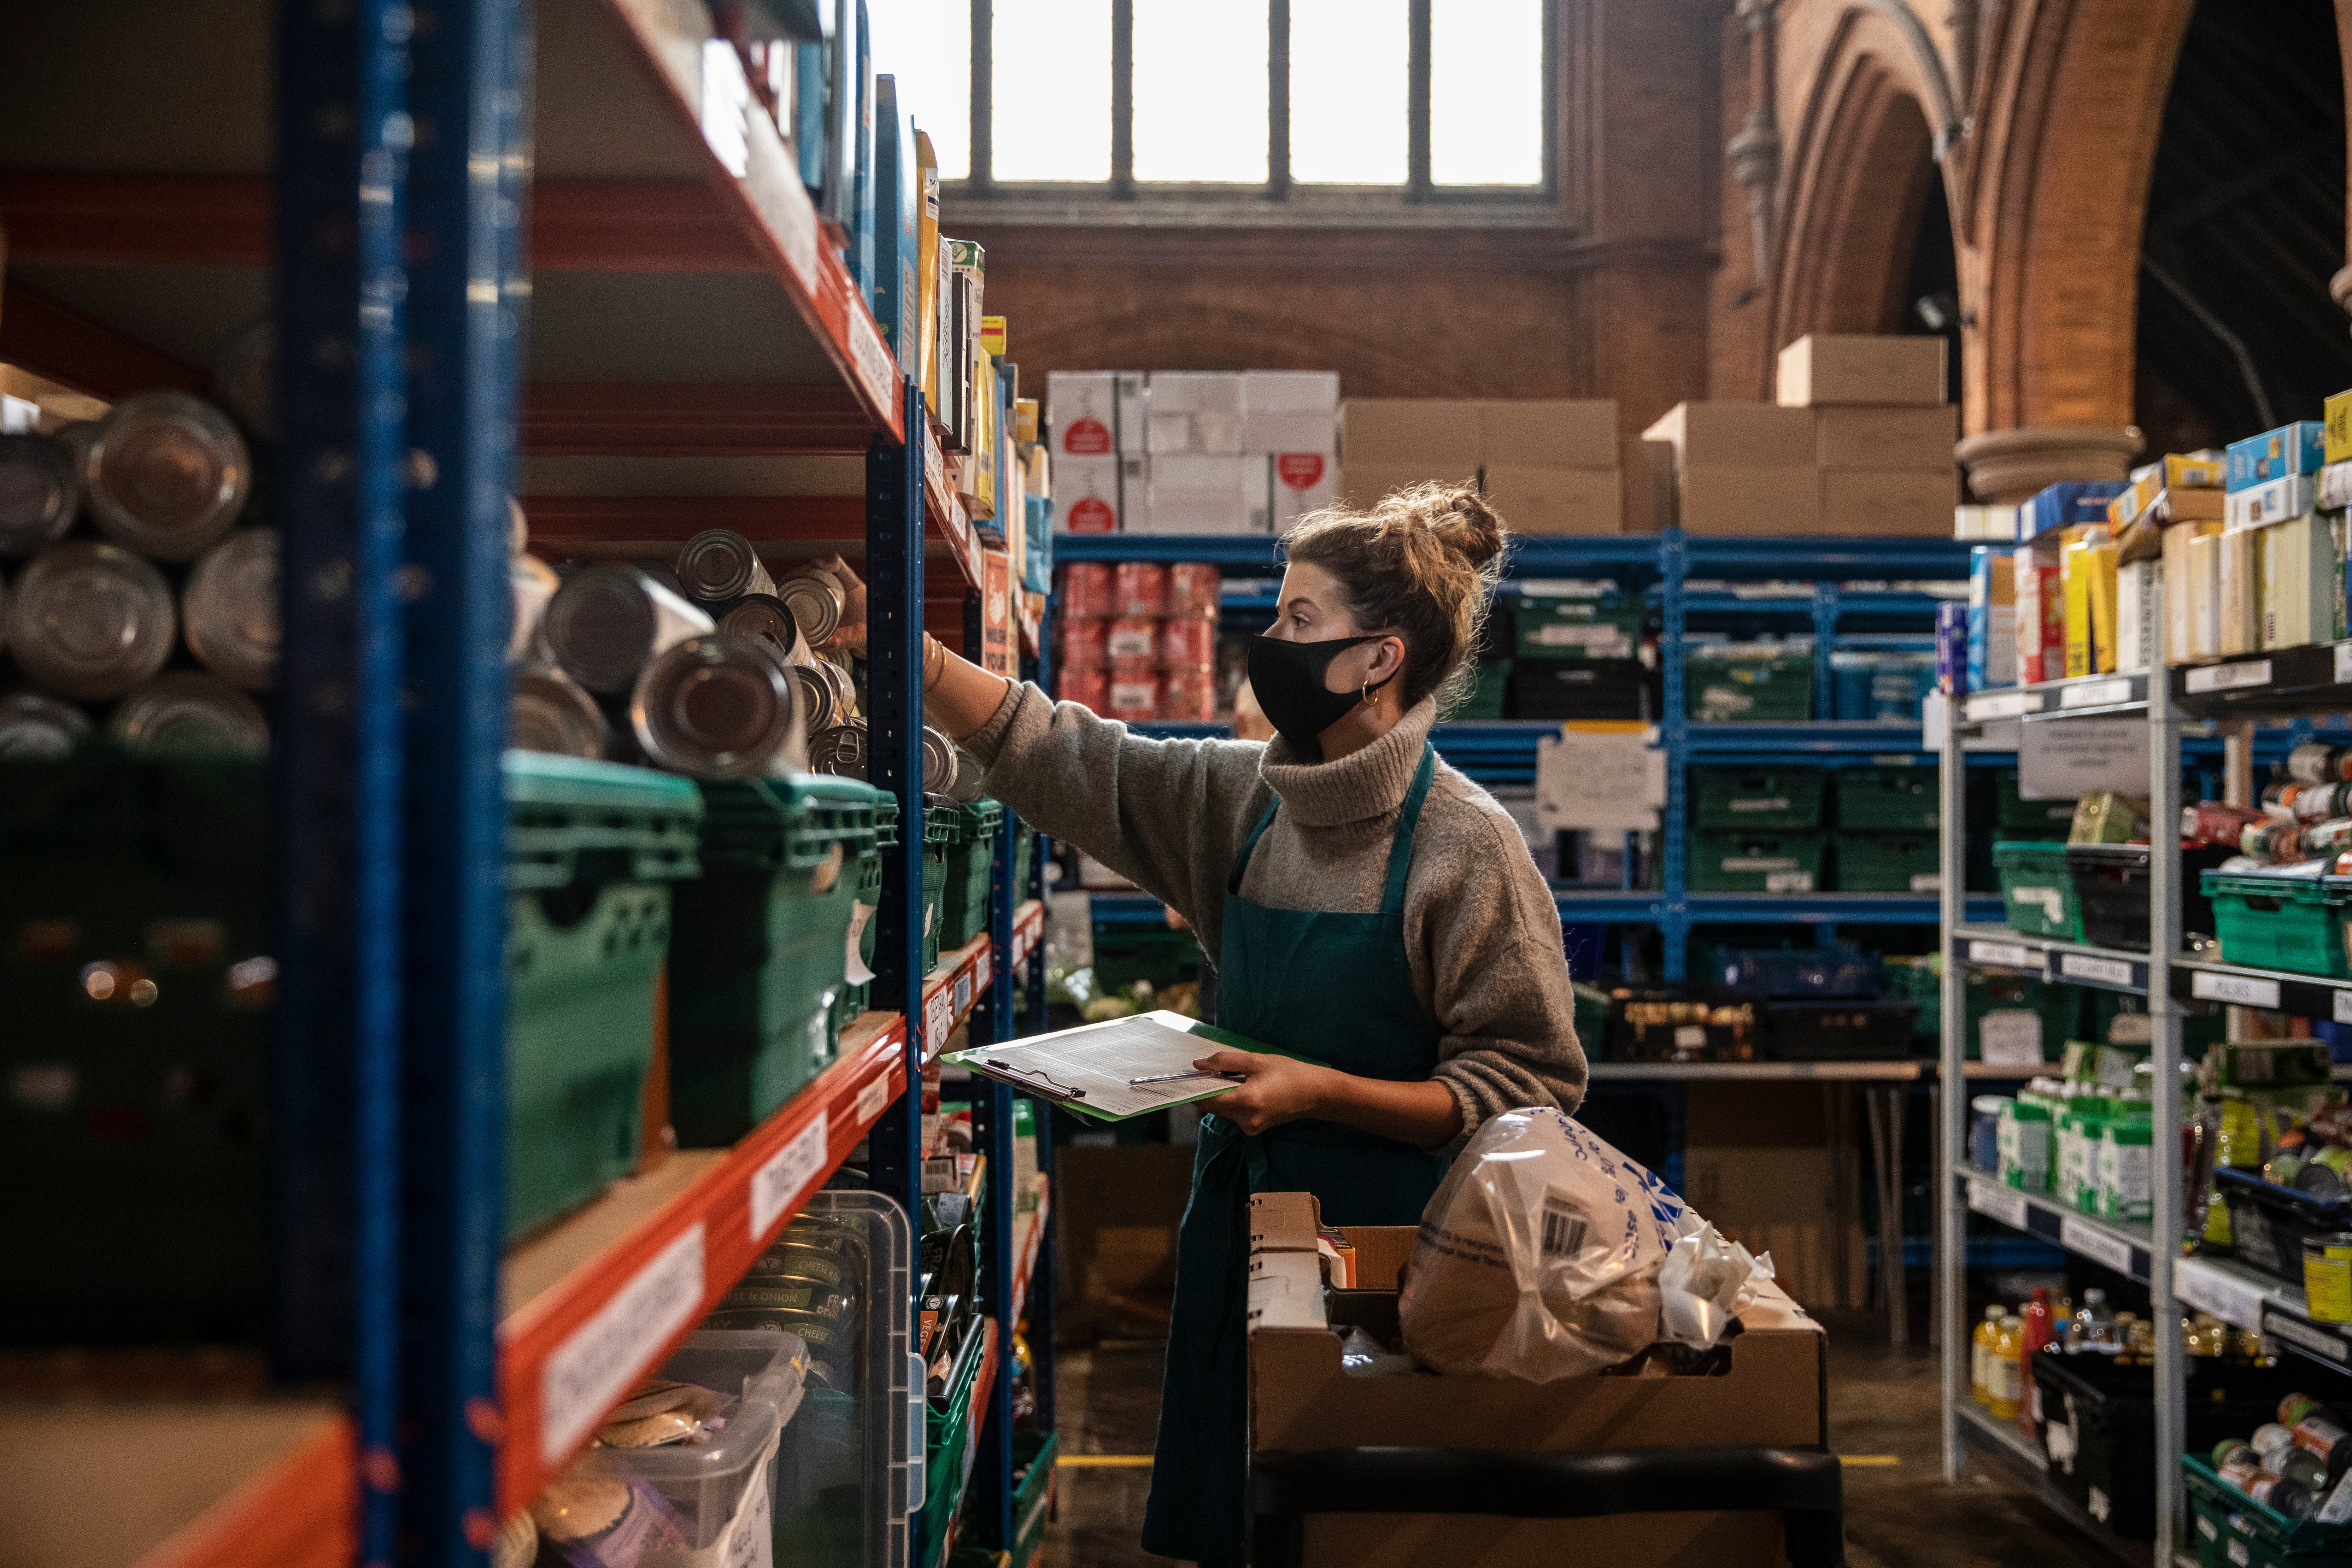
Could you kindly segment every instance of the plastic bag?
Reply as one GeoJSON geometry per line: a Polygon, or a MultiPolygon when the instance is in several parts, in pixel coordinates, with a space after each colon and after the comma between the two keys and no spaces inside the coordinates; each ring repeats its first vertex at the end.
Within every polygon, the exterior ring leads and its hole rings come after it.
{"type": "Polygon", "coordinates": [[[1516,1376],[1540,1383],[1598,1371],[1638,1354],[1661,1338],[1660,1269],[1677,1240],[1703,1225],[1654,1175],[1553,1108],[1528,1108],[1493,1117],[1473,1137],[1425,1209],[1398,1305],[1406,1349],[1438,1372],[1516,1376]]]}
{"type": "Polygon", "coordinates": [[[1754,1302],[1760,1288],[1773,1281],[1774,1271],[1769,1253],[1752,1257],[1744,1246],[1723,1237],[1712,1224],[1702,1224],[1698,1230],[1676,1239],[1660,1269],[1661,1339],[1703,1350],[1720,1341],[1738,1314],[1754,1302]]]}

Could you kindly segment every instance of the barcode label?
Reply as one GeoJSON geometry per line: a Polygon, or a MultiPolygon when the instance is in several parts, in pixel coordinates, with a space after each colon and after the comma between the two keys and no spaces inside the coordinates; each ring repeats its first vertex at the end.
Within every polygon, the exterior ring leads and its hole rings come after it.
{"type": "Polygon", "coordinates": [[[1573,1258],[1580,1252],[1589,1228],[1589,1220],[1572,1200],[1556,1192],[1548,1192],[1543,1199],[1541,1250],[1544,1257],[1553,1258],[1573,1258]]]}

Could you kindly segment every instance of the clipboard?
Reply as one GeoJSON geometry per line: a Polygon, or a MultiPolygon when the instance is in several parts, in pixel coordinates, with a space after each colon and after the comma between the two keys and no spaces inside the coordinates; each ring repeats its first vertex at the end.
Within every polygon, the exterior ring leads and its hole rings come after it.
{"type": "Polygon", "coordinates": [[[1192,1071],[1192,1061],[1220,1047],[1307,1059],[1171,1011],[1156,1011],[949,1054],[943,1059],[1097,1121],[1113,1122],[1211,1098],[1238,1087],[1237,1081],[1207,1076],[1142,1085],[1129,1084],[1129,1079],[1192,1071]]]}

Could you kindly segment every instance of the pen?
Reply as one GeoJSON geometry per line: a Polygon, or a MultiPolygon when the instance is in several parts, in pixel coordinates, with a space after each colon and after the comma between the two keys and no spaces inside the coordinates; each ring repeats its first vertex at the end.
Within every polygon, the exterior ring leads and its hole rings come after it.
{"type": "Polygon", "coordinates": [[[1193,1079],[1216,1078],[1244,1082],[1246,1075],[1231,1072],[1190,1071],[1185,1072],[1130,1079],[1128,1082],[1129,1087],[1179,1081],[1193,1079]]]}

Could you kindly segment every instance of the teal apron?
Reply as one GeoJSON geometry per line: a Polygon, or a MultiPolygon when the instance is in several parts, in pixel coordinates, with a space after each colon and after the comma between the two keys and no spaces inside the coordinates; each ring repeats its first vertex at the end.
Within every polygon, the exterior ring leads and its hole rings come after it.
{"type": "MultiPolygon", "coordinates": [[[[1257,1191],[1312,1191],[1327,1225],[1415,1225],[1447,1168],[1444,1158],[1391,1139],[1323,1121],[1294,1121],[1253,1138],[1213,1113],[1202,1118],[1191,1198],[1183,1217],[1152,1484],[1142,1535],[1144,1550],[1218,1568],[1244,1561],[1247,1452],[1244,1325],[1247,1195],[1257,1191]]],[[[1395,1081],[1427,1080],[1438,1064],[1437,1036],[1425,1026],[1411,984],[1402,910],[1418,818],[1433,776],[1434,753],[1426,744],[1394,831],[1381,907],[1374,914],[1268,909],[1239,895],[1250,857],[1276,815],[1271,805],[1239,853],[1230,874],[1217,970],[1220,1026],[1357,1076],[1395,1081]]]]}

